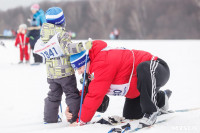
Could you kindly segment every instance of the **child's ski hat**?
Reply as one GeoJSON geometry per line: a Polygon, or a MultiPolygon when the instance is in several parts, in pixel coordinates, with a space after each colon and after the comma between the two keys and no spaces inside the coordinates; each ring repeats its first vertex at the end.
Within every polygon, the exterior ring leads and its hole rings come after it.
{"type": "Polygon", "coordinates": [[[38,11],[40,8],[39,4],[34,4],[31,6],[31,10],[35,10],[38,11]]]}
{"type": "Polygon", "coordinates": [[[45,15],[47,23],[51,23],[56,25],[60,25],[64,23],[65,21],[65,19],[64,14],[62,9],[58,7],[52,7],[47,10],[45,15]]]}
{"type": "Polygon", "coordinates": [[[19,26],[19,30],[20,28],[24,29],[27,29],[27,25],[25,24],[20,24],[19,26]]]}
{"type": "Polygon", "coordinates": [[[86,50],[85,50],[77,54],[75,54],[70,56],[70,62],[73,68],[76,69],[77,69],[83,66],[84,64],[85,66],[85,61],[86,63],[90,61],[89,55],[87,53],[86,55],[86,50]],[[87,56],[87,60],[86,61],[86,56],[87,56]]]}

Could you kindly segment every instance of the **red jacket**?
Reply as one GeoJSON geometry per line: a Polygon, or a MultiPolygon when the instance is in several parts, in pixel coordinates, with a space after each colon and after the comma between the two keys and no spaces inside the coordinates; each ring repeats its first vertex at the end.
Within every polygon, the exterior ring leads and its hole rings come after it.
{"type": "Polygon", "coordinates": [[[15,45],[16,47],[19,43],[20,46],[25,45],[27,45],[29,42],[29,38],[25,36],[26,35],[22,33],[18,33],[16,38],[15,45]]]}
{"type": "MultiPolygon", "coordinates": [[[[109,92],[114,95],[119,95],[117,94],[123,95],[128,98],[135,98],[139,96],[140,94],[137,88],[137,76],[136,69],[138,65],[142,62],[151,60],[153,56],[149,53],[144,51],[137,50],[119,49],[115,49],[115,50],[108,48],[106,43],[104,41],[96,40],[98,41],[93,41],[92,46],[93,47],[89,50],[90,64],[89,73],[91,76],[92,81],[91,82],[89,86],[87,95],[86,95],[82,106],[81,121],[84,122],[89,122],[92,118],[98,108],[101,104],[105,95],[109,92]],[[129,83],[129,81],[132,71],[133,70],[132,78],[130,83],[130,87],[125,86],[129,83]],[[113,87],[114,87],[115,89],[109,89],[113,87]],[[119,88],[121,87],[121,90],[115,88],[119,88]],[[134,70],[133,67],[133,61],[134,63],[134,70]],[[127,90],[125,91],[122,90],[127,90]]],[[[158,58],[156,57],[153,59],[155,60],[158,58]]]]}

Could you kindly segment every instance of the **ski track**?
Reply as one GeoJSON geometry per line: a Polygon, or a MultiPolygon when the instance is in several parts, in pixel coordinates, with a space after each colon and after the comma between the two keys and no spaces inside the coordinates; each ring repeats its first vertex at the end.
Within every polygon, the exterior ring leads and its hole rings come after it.
{"type": "MultiPolygon", "coordinates": [[[[48,90],[48,85],[46,81],[46,69],[44,64],[36,66],[31,66],[26,64],[18,65],[19,57],[19,48],[14,48],[14,40],[2,40],[5,44],[6,47],[0,46],[0,55],[1,59],[0,66],[0,92],[0,133],[66,133],[70,132],[77,133],[107,133],[113,126],[104,125],[98,124],[91,124],[79,127],[69,127],[63,113],[63,122],[54,124],[43,124],[43,114],[44,98],[46,97],[48,90]]],[[[170,101],[170,109],[174,110],[179,109],[184,109],[200,107],[200,100],[199,96],[200,92],[199,82],[200,68],[200,42],[197,40],[156,40],[119,40],[115,41],[105,40],[110,46],[117,47],[125,47],[131,49],[146,50],[153,54],[158,56],[166,61],[170,67],[171,73],[169,82],[161,89],[171,89],[173,92],[170,101]]],[[[157,120],[166,118],[164,117],[175,116],[166,122],[155,125],[151,128],[142,129],[137,133],[153,133],[157,132],[168,133],[200,133],[200,110],[193,110],[195,111],[183,112],[179,112],[161,116],[157,120]]],[[[96,113],[95,116],[100,114],[102,118],[113,115],[122,115],[124,101],[124,97],[110,97],[110,104],[107,111],[104,114],[96,113]]],[[[138,125],[138,120],[130,122],[132,130],[138,125]]],[[[77,75],[77,82],[80,90],[82,87],[79,82],[80,76],[77,75]]],[[[63,105],[63,112],[66,106],[64,102],[65,96],[63,96],[62,107],[63,105]]],[[[31,57],[31,63],[33,63],[33,57],[31,57]]],[[[94,117],[93,120],[100,118],[98,117],[94,117]]],[[[114,126],[115,127],[120,127],[121,126],[114,126]]]]}

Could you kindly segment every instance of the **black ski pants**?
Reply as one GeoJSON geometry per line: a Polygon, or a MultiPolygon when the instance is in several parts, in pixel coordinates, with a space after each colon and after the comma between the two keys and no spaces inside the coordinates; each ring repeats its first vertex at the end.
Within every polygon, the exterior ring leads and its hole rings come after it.
{"type": "Polygon", "coordinates": [[[163,91],[159,91],[160,88],[166,84],[168,80],[170,75],[170,71],[168,66],[166,62],[159,58],[155,61],[154,60],[142,62],[138,65],[136,70],[137,72],[137,87],[140,93],[140,96],[136,98],[132,99],[126,98],[123,111],[123,116],[127,119],[138,119],[142,117],[144,113],[152,113],[157,111],[157,109],[163,107],[165,103],[165,95],[163,91]]]}
{"type": "MultiPolygon", "coordinates": [[[[40,30],[32,30],[28,33],[28,37],[31,38],[29,40],[31,47],[32,50],[34,50],[34,48],[35,44],[40,37],[40,30]]],[[[33,53],[34,61],[36,63],[43,63],[43,59],[42,56],[41,56],[37,54],[33,53]]]]}

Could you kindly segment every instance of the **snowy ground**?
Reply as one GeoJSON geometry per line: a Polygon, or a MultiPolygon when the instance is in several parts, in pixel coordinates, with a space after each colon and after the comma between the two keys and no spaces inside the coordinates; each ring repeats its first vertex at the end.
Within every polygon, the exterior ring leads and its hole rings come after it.
{"type": "MultiPolygon", "coordinates": [[[[17,65],[19,58],[19,49],[14,47],[14,40],[3,40],[6,46],[7,47],[0,46],[0,113],[0,133],[46,133],[44,132],[53,133],[93,133],[91,132],[100,133],[107,133],[112,127],[110,126],[97,124],[93,125],[88,125],[80,127],[68,127],[68,124],[64,118],[64,113],[63,116],[63,122],[54,124],[43,124],[43,106],[44,104],[43,99],[45,98],[48,91],[48,85],[46,82],[46,72],[44,64],[38,66],[22,65],[17,65]]],[[[173,92],[170,102],[170,109],[174,110],[179,109],[193,108],[200,107],[200,89],[199,85],[200,79],[199,77],[200,73],[200,41],[196,40],[189,40],[161,41],[163,40],[155,41],[149,40],[143,41],[133,40],[135,41],[127,40],[128,41],[120,40],[118,41],[105,41],[112,46],[122,46],[131,49],[139,49],[148,51],[158,56],[166,61],[170,67],[171,71],[171,77],[168,83],[163,89],[171,89],[173,92]]],[[[175,113],[167,116],[175,116],[167,122],[156,126],[150,129],[143,130],[138,132],[152,133],[156,132],[169,133],[200,133],[200,110],[183,113],[175,113]]],[[[121,116],[123,108],[124,97],[110,97],[111,99],[109,107],[106,113],[100,115],[103,117],[113,115],[117,115],[121,116]]],[[[137,127],[137,121],[133,121],[130,126],[137,127]]],[[[64,109],[66,107],[64,101],[62,104],[64,109]]],[[[31,56],[31,63],[33,62],[33,58],[31,56]]],[[[81,88],[80,83],[78,88],[81,88]]]]}

